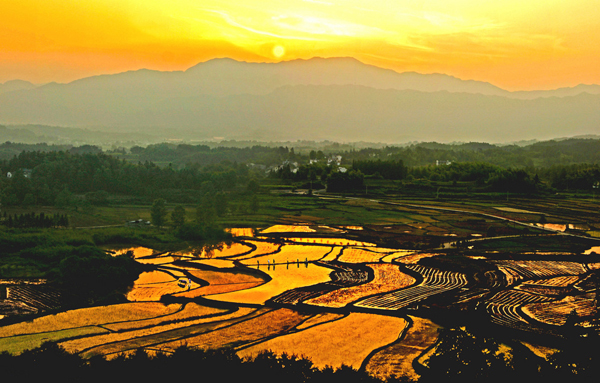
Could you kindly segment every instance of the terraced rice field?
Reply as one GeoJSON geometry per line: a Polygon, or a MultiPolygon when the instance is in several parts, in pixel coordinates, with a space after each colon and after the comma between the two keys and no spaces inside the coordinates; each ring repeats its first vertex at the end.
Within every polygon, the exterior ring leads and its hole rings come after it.
{"type": "Polygon", "coordinates": [[[532,303],[526,304],[522,306],[523,313],[531,318],[543,323],[558,326],[563,326],[572,312],[576,313],[578,317],[583,317],[595,315],[596,310],[594,299],[595,297],[590,294],[576,296],[568,296],[559,301],[532,303]]]}
{"type": "Polygon", "coordinates": [[[288,352],[292,350],[298,355],[302,355],[310,358],[314,365],[320,368],[327,366],[338,368],[343,364],[358,369],[372,351],[395,342],[399,338],[406,327],[406,319],[382,315],[357,313],[352,313],[342,318],[312,326],[306,329],[275,338],[241,350],[237,353],[242,357],[249,357],[269,349],[277,353],[288,352]]]}
{"type": "Polygon", "coordinates": [[[253,228],[229,228],[225,230],[233,235],[231,236],[238,237],[253,237],[255,232],[253,228]]]}
{"type": "Polygon", "coordinates": [[[187,271],[194,277],[205,281],[208,285],[190,289],[190,291],[182,292],[175,294],[177,296],[192,298],[201,296],[219,294],[248,289],[264,284],[265,280],[256,276],[237,272],[233,268],[231,271],[219,270],[200,270],[188,269],[187,271]]]}
{"type": "Polygon", "coordinates": [[[125,248],[115,249],[113,250],[113,254],[116,256],[125,254],[129,252],[133,252],[134,258],[138,258],[152,255],[159,252],[152,249],[144,247],[127,247],[129,248],[125,248]]]}
{"type": "Polygon", "coordinates": [[[180,304],[172,304],[166,305],[161,303],[149,302],[141,302],[139,303],[128,303],[105,306],[86,308],[74,310],[70,310],[56,314],[39,317],[30,322],[23,322],[1,327],[0,328],[0,338],[4,338],[12,336],[49,332],[94,325],[103,325],[109,323],[114,323],[120,321],[138,321],[172,314],[182,309],[180,304]]]}
{"type": "Polygon", "coordinates": [[[374,276],[372,281],[354,286],[334,290],[328,293],[312,299],[305,301],[306,304],[327,307],[340,308],[367,296],[384,293],[391,291],[398,290],[410,286],[416,282],[413,277],[402,272],[398,266],[389,264],[367,264],[373,270],[374,276]]]}
{"type": "Polygon", "coordinates": [[[380,253],[358,248],[345,247],[338,259],[337,260],[344,263],[367,263],[378,262],[385,256],[380,253]]]}
{"type": "Polygon", "coordinates": [[[405,331],[404,337],[400,340],[384,348],[370,357],[365,367],[366,371],[381,379],[388,379],[393,376],[400,377],[404,377],[415,380],[419,377],[413,367],[413,361],[426,351],[430,347],[436,343],[440,326],[428,319],[413,316],[409,316],[410,324],[405,331]]]}
{"type": "Polygon", "coordinates": [[[400,256],[393,259],[397,262],[405,264],[415,264],[420,260],[424,258],[434,257],[439,255],[440,254],[432,253],[420,253],[412,254],[412,252],[409,252],[405,254],[400,254],[400,256]]]}
{"type": "Polygon", "coordinates": [[[260,234],[277,233],[298,233],[296,232],[311,233],[316,232],[316,230],[304,225],[275,225],[270,227],[263,230],[259,231],[260,234]]]}
{"type": "Polygon", "coordinates": [[[554,296],[563,295],[568,292],[567,288],[572,286],[581,280],[579,276],[562,276],[560,277],[526,281],[514,287],[516,289],[548,296],[554,296]]]}
{"type": "Polygon", "coordinates": [[[332,269],[310,263],[306,264],[292,264],[290,265],[280,264],[276,266],[264,266],[259,269],[268,275],[272,279],[270,281],[257,287],[229,293],[222,294],[208,295],[206,298],[223,302],[254,304],[261,305],[270,299],[289,290],[300,287],[326,282],[331,280],[330,275],[332,269]]]}
{"type": "Polygon", "coordinates": [[[406,265],[408,269],[421,275],[424,280],[420,284],[403,289],[394,292],[367,298],[355,303],[354,306],[358,307],[385,310],[397,310],[422,301],[432,296],[454,290],[467,285],[467,280],[465,275],[461,273],[444,270],[440,270],[417,265],[406,265]]]}
{"type": "MultiPolygon", "coordinates": [[[[418,378],[412,363],[436,342],[440,326],[430,320],[407,314],[403,309],[419,307],[434,298],[447,299],[447,303],[480,301],[492,323],[512,328],[527,329],[543,323],[549,326],[563,326],[573,309],[583,321],[595,316],[595,286],[590,271],[600,268],[598,262],[582,263],[577,262],[503,259],[489,260],[485,256],[471,255],[469,261],[491,264],[480,274],[487,283],[485,288],[469,286],[466,274],[420,265],[421,259],[443,256],[443,253],[378,247],[374,243],[344,238],[340,228],[276,225],[256,234],[252,229],[230,229],[235,241],[222,246],[175,253],[158,253],[152,249],[136,247],[116,250],[115,255],[132,251],[137,261],[148,265],[154,269],[141,274],[127,295],[130,303],[68,311],[38,318],[30,322],[0,327],[0,350],[16,353],[41,345],[44,340],[55,340],[69,352],[76,352],[86,357],[101,355],[109,358],[138,349],[171,351],[182,345],[207,348],[232,347],[244,358],[266,350],[309,357],[317,367],[349,365],[384,379],[394,375],[418,378]],[[180,278],[191,279],[190,289],[177,285],[180,278]],[[181,303],[162,304],[158,301],[171,296],[181,303]],[[309,233],[305,238],[297,233],[309,233]]],[[[411,223],[413,231],[440,231],[439,227],[424,223],[411,223]]],[[[390,233],[409,225],[385,227],[390,233]]],[[[484,223],[456,221],[457,226],[484,223]]],[[[363,227],[344,228],[362,233],[363,227]]]]}
{"type": "MultiPolygon", "coordinates": [[[[132,301],[159,301],[163,295],[171,295],[182,291],[181,287],[177,285],[177,280],[186,276],[183,272],[175,270],[170,271],[162,270],[154,270],[156,271],[142,273],[138,279],[134,283],[134,287],[127,293],[127,300],[132,301]]],[[[196,284],[191,285],[195,288],[199,286],[196,284]]]]}
{"type": "Polygon", "coordinates": [[[359,285],[365,283],[368,279],[368,269],[363,266],[353,266],[336,263],[323,263],[323,265],[332,269],[330,276],[330,281],[303,287],[288,290],[271,299],[270,302],[280,305],[297,305],[318,296],[350,286],[359,285]]]}
{"type": "Polygon", "coordinates": [[[334,248],[330,246],[312,245],[290,245],[292,244],[284,246],[276,253],[246,258],[240,261],[243,265],[250,266],[260,265],[265,266],[273,265],[273,263],[281,265],[286,265],[290,263],[309,262],[317,261],[322,259],[330,253],[334,248]]]}
{"type": "Polygon", "coordinates": [[[62,339],[108,333],[110,331],[103,327],[108,324],[121,322],[128,323],[146,320],[150,318],[159,318],[171,315],[182,309],[180,304],[165,305],[161,303],[145,302],[141,303],[130,303],[65,311],[57,314],[45,316],[35,319],[31,322],[26,322],[0,327],[0,351],[7,351],[13,353],[19,353],[25,350],[40,346],[46,340],[58,341],[62,339]]]}
{"type": "Polygon", "coordinates": [[[502,260],[500,261],[493,261],[501,270],[520,276],[524,279],[531,279],[550,278],[563,275],[581,275],[588,271],[588,269],[585,264],[575,262],[561,261],[522,261],[502,260]]]}
{"type": "Polygon", "coordinates": [[[137,329],[121,333],[114,333],[71,340],[59,343],[66,350],[70,352],[77,352],[86,357],[98,355],[109,356],[117,356],[119,353],[140,348],[151,348],[164,343],[180,342],[189,337],[231,325],[262,313],[266,309],[241,308],[235,311],[225,311],[222,316],[208,315],[188,321],[175,321],[171,323],[167,322],[163,325],[158,325],[145,328],[141,327],[137,329]]]}
{"type": "Polygon", "coordinates": [[[240,256],[251,252],[255,249],[251,245],[245,242],[234,242],[230,244],[225,244],[215,247],[198,248],[191,251],[173,253],[177,255],[187,258],[222,258],[240,256]]]}
{"type": "Polygon", "coordinates": [[[247,259],[263,255],[272,254],[278,252],[283,245],[265,241],[245,240],[244,243],[254,247],[254,251],[246,254],[231,256],[227,257],[228,259],[237,260],[247,259]]]}
{"type": "Polygon", "coordinates": [[[526,304],[535,303],[555,301],[557,299],[541,295],[515,290],[504,290],[494,295],[485,302],[485,308],[489,316],[492,323],[498,324],[506,327],[519,328],[531,324],[520,312],[520,308],[526,304]]]}
{"type": "Polygon", "coordinates": [[[344,238],[319,238],[301,237],[303,238],[286,237],[286,241],[298,243],[317,244],[321,244],[343,246],[354,246],[371,247],[375,247],[377,244],[366,242],[346,239],[344,238]]]}
{"type": "Polygon", "coordinates": [[[230,326],[223,327],[194,336],[167,343],[163,343],[157,348],[161,350],[173,350],[180,346],[182,341],[189,346],[203,348],[212,348],[238,346],[264,340],[275,336],[284,334],[310,316],[296,311],[287,309],[277,309],[275,310],[269,310],[246,320],[240,321],[230,326]]]}

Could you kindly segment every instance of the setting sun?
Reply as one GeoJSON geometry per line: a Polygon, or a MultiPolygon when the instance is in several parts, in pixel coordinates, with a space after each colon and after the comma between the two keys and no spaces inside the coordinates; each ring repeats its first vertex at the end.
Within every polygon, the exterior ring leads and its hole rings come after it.
{"type": "Polygon", "coordinates": [[[39,83],[51,81],[64,82],[91,75],[145,68],[161,70],[182,70],[211,58],[228,57],[249,62],[265,62],[322,57],[353,57],[365,63],[404,72],[443,73],[466,79],[485,81],[509,90],[545,89],[600,82],[597,64],[600,60],[599,8],[590,0],[505,1],[501,2],[463,0],[398,2],[350,0],[277,0],[233,2],[210,0],[150,0],[97,0],[84,2],[24,0],[6,0],[0,18],[0,82],[18,78],[39,83]]]}
{"type": "Polygon", "coordinates": [[[273,49],[273,54],[276,58],[280,58],[284,56],[285,54],[285,49],[284,47],[280,45],[276,45],[273,49]]]}

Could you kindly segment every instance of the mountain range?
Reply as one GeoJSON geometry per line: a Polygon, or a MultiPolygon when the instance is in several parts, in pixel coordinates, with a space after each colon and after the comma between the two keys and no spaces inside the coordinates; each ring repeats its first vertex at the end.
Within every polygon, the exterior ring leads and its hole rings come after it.
{"type": "Polygon", "coordinates": [[[217,136],[232,139],[290,140],[297,139],[352,141],[377,141],[393,143],[412,141],[453,141],[478,140],[490,142],[504,142],[600,133],[600,85],[585,85],[546,91],[527,91],[511,92],[482,81],[464,80],[442,74],[401,73],[365,64],[351,58],[314,58],[276,63],[249,63],[226,59],[216,59],[201,63],[184,71],[163,72],[143,69],[116,74],[89,77],[64,84],[51,83],[40,86],[17,80],[0,84],[0,124],[38,124],[129,131],[159,130],[166,137],[173,137],[177,132],[185,131],[201,139],[217,136]]]}

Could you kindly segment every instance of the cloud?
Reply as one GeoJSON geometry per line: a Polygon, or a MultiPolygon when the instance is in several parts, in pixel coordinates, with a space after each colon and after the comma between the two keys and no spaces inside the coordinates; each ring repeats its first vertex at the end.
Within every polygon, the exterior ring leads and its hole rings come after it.
{"type": "Polygon", "coordinates": [[[322,1],[314,0],[303,0],[301,1],[312,3],[323,5],[330,6],[336,5],[334,3],[322,1]]]}
{"type": "Polygon", "coordinates": [[[204,9],[204,11],[220,15],[227,24],[232,27],[239,28],[251,33],[281,39],[294,40],[298,40],[317,41],[322,39],[317,39],[313,37],[301,36],[289,35],[285,35],[258,29],[245,25],[239,22],[226,12],[218,10],[204,9]]]}

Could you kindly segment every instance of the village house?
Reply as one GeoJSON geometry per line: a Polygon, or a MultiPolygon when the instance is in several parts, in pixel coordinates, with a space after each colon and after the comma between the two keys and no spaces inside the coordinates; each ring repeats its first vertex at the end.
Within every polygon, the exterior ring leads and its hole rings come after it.
{"type": "MultiPolygon", "coordinates": [[[[32,169],[28,169],[22,168],[18,170],[18,171],[22,172],[25,178],[30,178],[32,173],[32,169]]],[[[6,178],[12,178],[15,174],[17,172],[7,172],[6,178]]]]}

